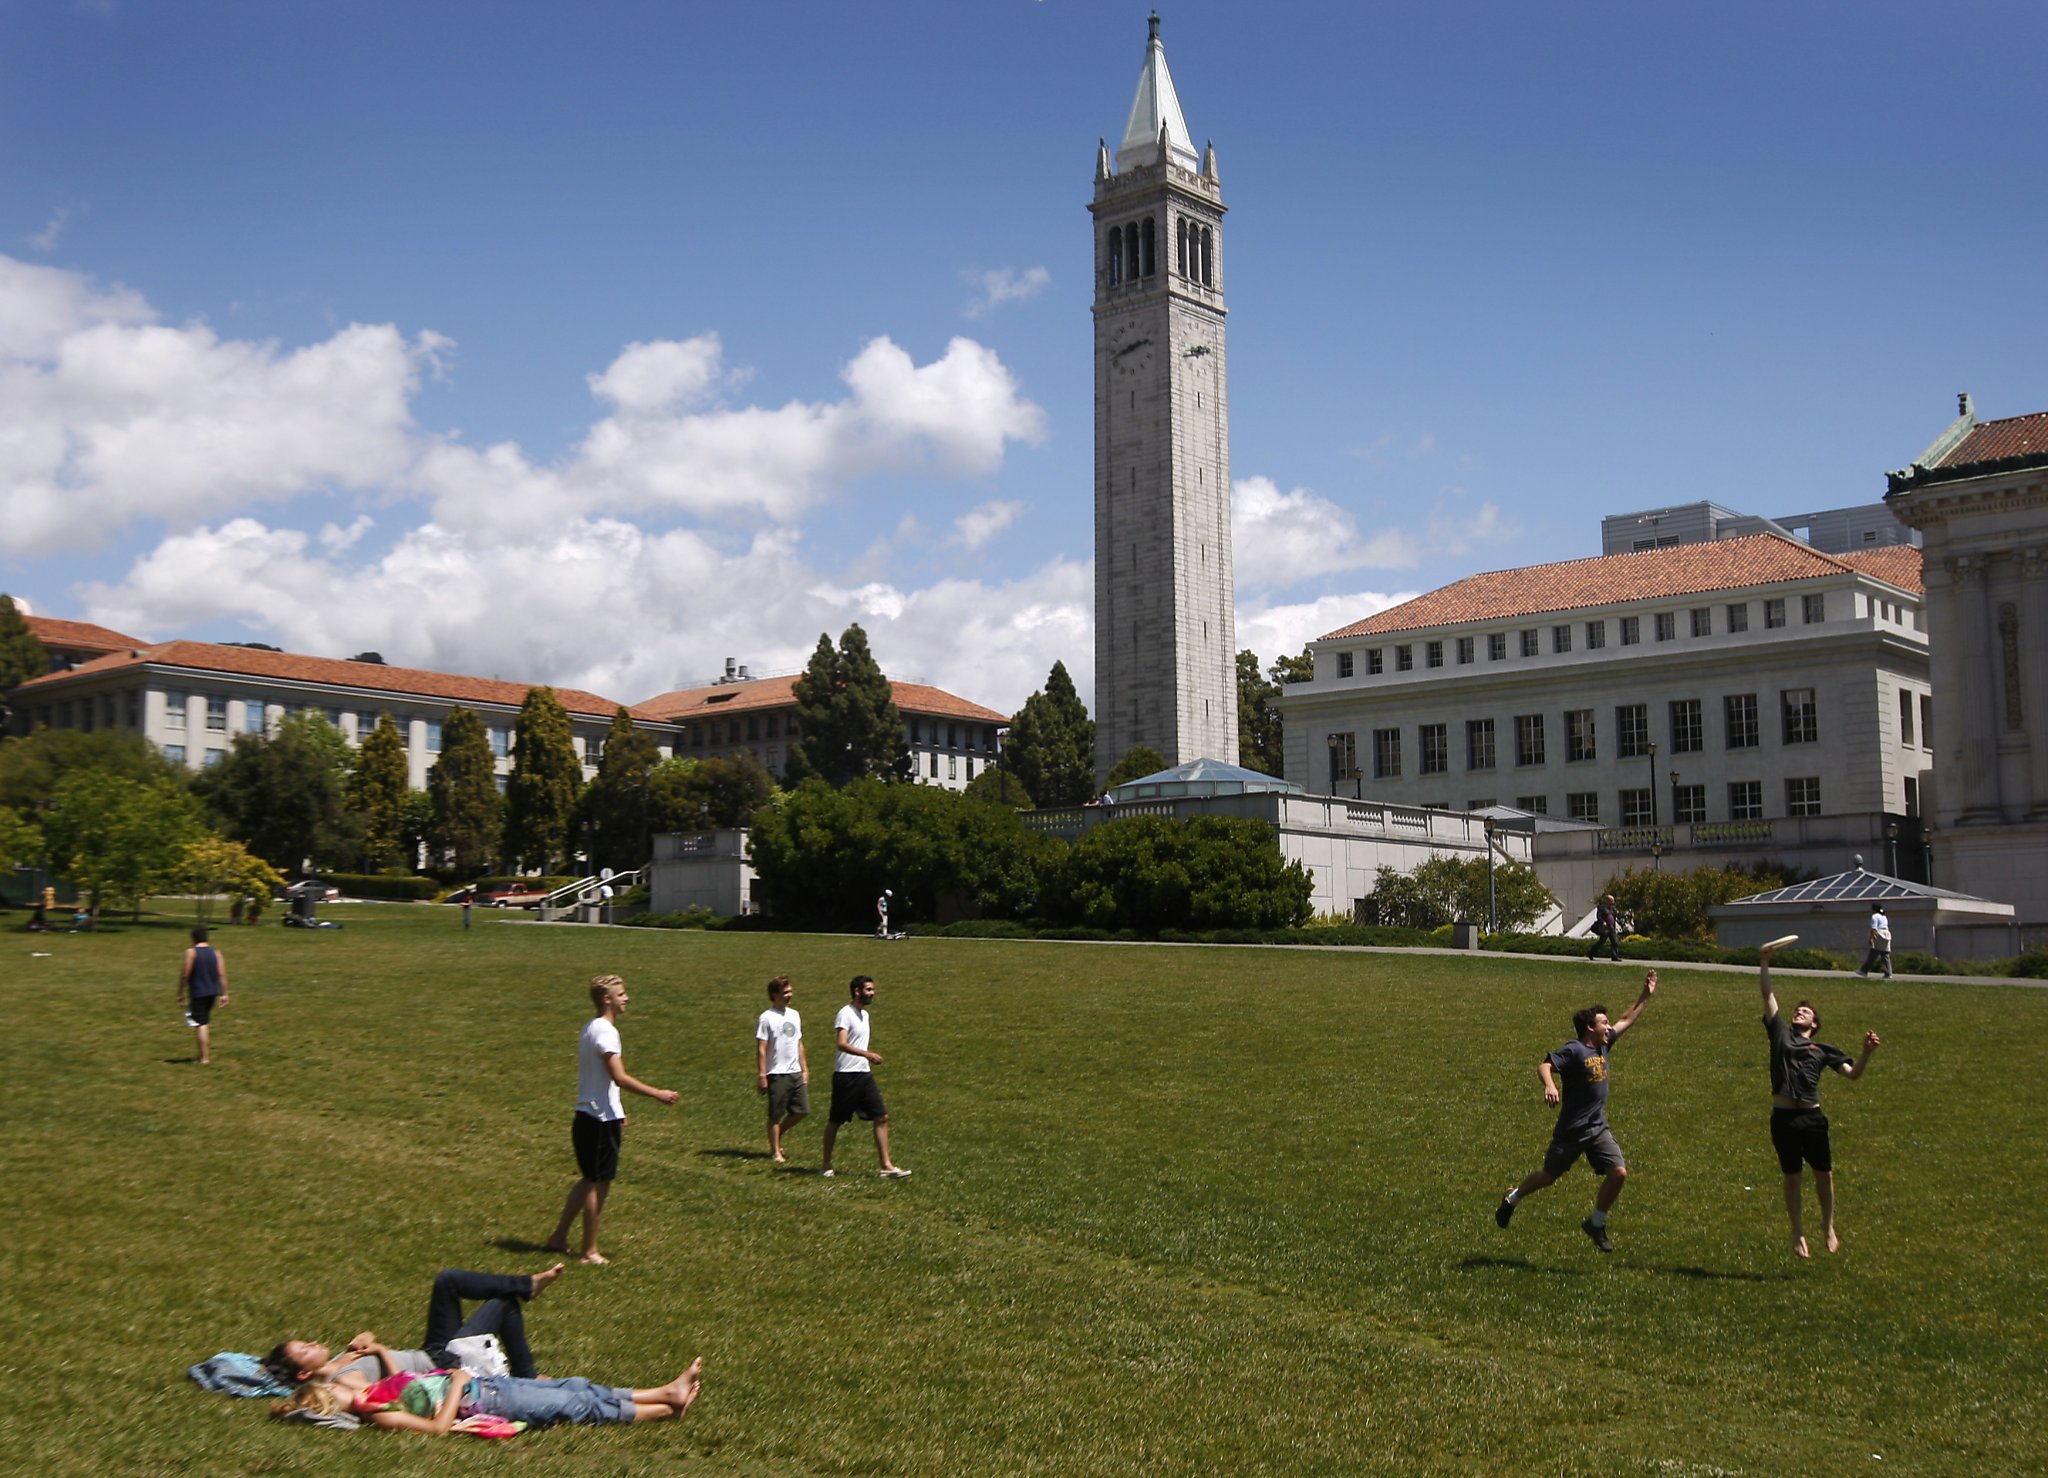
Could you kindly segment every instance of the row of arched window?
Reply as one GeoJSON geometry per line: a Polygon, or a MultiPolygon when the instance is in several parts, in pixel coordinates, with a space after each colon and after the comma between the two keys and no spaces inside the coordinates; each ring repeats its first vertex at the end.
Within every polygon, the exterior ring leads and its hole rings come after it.
{"type": "MultiPolygon", "coordinates": [[[[1106,240],[1107,253],[1106,270],[1109,287],[1153,276],[1156,270],[1155,218],[1147,217],[1141,220],[1109,227],[1106,240]]],[[[1183,217],[1177,221],[1176,271],[1183,279],[1208,287],[1214,285],[1214,255],[1213,228],[1183,217]]]]}
{"type": "Polygon", "coordinates": [[[1107,262],[1108,284],[1113,287],[1127,281],[1155,275],[1155,226],[1153,218],[1147,217],[1141,221],[1110,227],[1107,239],[1107,262]]]}
{"type": "Polygon", "coordinates": [[[1178,271],[1183,278],[1206,286],[1213,286],[1213,229],[1182,217],[1178,229],[1178,271]]]}

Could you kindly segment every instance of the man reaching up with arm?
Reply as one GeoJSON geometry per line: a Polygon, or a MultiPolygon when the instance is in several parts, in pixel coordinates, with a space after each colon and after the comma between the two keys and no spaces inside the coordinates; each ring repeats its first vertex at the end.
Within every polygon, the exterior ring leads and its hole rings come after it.
{"type": "Polygon", "coordinates": [[[1837,1047],[1814,1040],[1821,1021],[1811,1002],[1799,1001],[1788,1024],[1782,1016],[1770,982],[1771,945],[1761,951],[1759,974],[1764,1026],[1769,1037],[1772,1090],[1771,1138],[1784,1176],[1784,1195],[1794,1253],[1803,1260],[1811,1255],[1802,1227],[1801,1165],[1812,1166],[1828,1252],[1835,1253],[1840,1245],[1834,1222],[1834,1194],[1829,1124],[1817,1098],[1822,1069],[1831,1068],[1853,1081],[1865,1072],[1882,1040],[1876,1032],[1865,1033],[1861,1057],[1853,1061],[1837,1047]]]}

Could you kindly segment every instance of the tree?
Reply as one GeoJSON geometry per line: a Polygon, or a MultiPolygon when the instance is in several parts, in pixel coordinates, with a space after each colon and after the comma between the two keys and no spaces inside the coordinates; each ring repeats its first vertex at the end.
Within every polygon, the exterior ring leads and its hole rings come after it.
{"type": "Polygon", "coordinates": [[[1095,727],[1062,662],[1054,662],[1043,689],[1033,693],[1014,716],[1004,742],[1002,765],[1044,806],[1070,806],[1083,804],[1093,796],[1095,727]]]}
{"type": "Polygon", "coordinates": [[[163,780],[182,786],[191,782],[188,771],[165,760],[159,751],[140,736],[116,730],[40,729],[26,737],[0,742],[0,804],[30,814],[48,801],[65,778],[76,772],[95,771],[138,780],[163,780]]]}
{"type": "Polygon", "coordinates": [[[428,774],[426,794],[432,812],[426,836],[430,851],[466,879],[488,871],[497,857],[501,834],[501,801],[496,784],[495,762],[484,723],[475,710],[459,706],[451,709],[444,722],[442,751],[428,774]]]}
{"type": "Polygon", "coordinates": [[[192,784],[225,834],[283,872],[302,872],[311,861],[353,858],[343,847],[352,829],[344,801],[351,755],[345,738],[321,716],[285,715],[270,734],[238,734],[220,763],[200,773],[192,784]]]}
{"type": "Polygon", "coordinates": [[[19,866],[31,864],[43,858],[45,844],[41,830],[29,819],[11,808],[0,807],[0,873],[19,866]]]}
{"type": "Polygon", "coordinates": [[[894,702],[892,687],[871,654],[864,630],[856,623],[845,629],[836,652],[823,632],[807,668],[794,685],[801,736],[791,750],[788,774],[792,782],[815,776],[836,787],[865,776],[894,780],[909,779],[910,767],[902,717],[894,702]]]}
{"type": "Polygon", "coordinates": [[[997,766],[984,768],[964,789],[963,794],[986,803],[1004,806],[1016,810],[1030,810],[1036,808],[1036,802],[1017,777],[1010,773],[1006,765],[999,762],[997,766]]]}
{"type": "Polygon", "coordinates": [[[1689,872],[1649,870],[1613,875],[1599,891],[1616,895],[1618,909],[1635,933],[1659,938],[1711,940],[1715,933],[1707,910],[1714,905],[1806,880],[1811,876],[1781,863],[1760,860],[1748,866],[1737,863],[1722,867],[1702,867],[1689,872]]]}
{"type": "Polygon", "coordinates": [[[1105,823],[1090,830],[1071,848],[1051,896],[1052,910],[1059,918],[1093,927],[1153,933],[1163,929],[1273,929],[1297,926],[1308,919],[1314,881],[1301,863],[1283,859],[1273,827],[1251,818],[1199,816],[1183,822],[1160,816],[1139,816],[1105,823]]]}
{"type": "Polygon", "coordinates": [[[178,864],[178,882],[196,899],[196,917],[203,922],[208,917],[210,900],[216,895],[253,900],[257,913],[275,889],[283,887],[284,879],[273,867],[238,843],[215,837],[204,837],[187,843],[178,864]]]}
{"type": "Polygon", "coordinates": [[[518,865],[545,872],[567,856],[571,822],[583,783],[582,768],[574,749],[569,716],[552,687],[529,689],[516,724],[513,749],[514,767],[508,781],[504,847],[518,865]]]}
{"type": "Polygon", "coordinates": [[[757,812],[775,795],[775,781],[749,751],[739,751],[728,757],[715,757],[703,760],[671,759],[656,766],[649,778],[649,833],[686,832],[750,827],[757,812]]]}
{"type": "Polygon", "coordinates": [[[597,775],[583,791],[578,810],[579,831],[591,865],[631,871],[643,866],[651,857],[649,778],[660,758],[653,736],[634,726],[628,710],[620,706],[614,714],[597,775]]]}
{"type": "MultiPolygon", "coordinates": [[[[1484,922],[1488,917],[1488,870],[1486,858],[1430,857],[1406,874],[1385,866],[1378,869],[1368,912],[1381,925],[1427,929],[1459,921],[1484,922]]],[[[1496,861],[1493,871],[1494,900],[1500,931],[1513,932],[1533,924],[1556,904],[1530,865],[1518,861],[1496,861]]]]}
{"type": "Polygon", "coordinates": [[[1281,692],[1279,682],[1262,673],[1257,655],[1249,649],[1238,652],[1236,660],[1240,762],[1244,767],[1278,777],[1284,774],[1281,715],[1275,701],[1281,692]]]}
{"type": "Polygon", "coordinates": [[[1313,658],[1311,652],[1305,647],[1302,652],[1292,657],[1284,656],[1277,658],[1267,673],[1273,682],[1283,685],[1313,681],[1313,658]]]}
{"type": "Polygon", "coordinates": [[[6,696],[10,690],[31,678],[48,673],[51,669],[50,657],[45,647],[28,627],[11,596],[0,595],[0,731],[4,731],[4,721],[7,716],[6,696]]]}
{"type": "Polygon", "coordinates": [[[168,780],[131,780],[106,772],[80,771],[69,776],[58,788],[45,823],[45,834],[54,867],[88,895],[90,910],[97,916],[104,898],[128,901],[138,910],[142,898],[175,882],[187,843],[204,834],[199,804],[189,790],[168,780]]]}
{"type": "Polygon", "coordinates": [[[385,659],[380,652],[373,651],[367,651],[352,655],[348,660],[359,663],[374,665],[386,665],[385,659]]]}
{"type": "Polygon", "coordinates": [[[1118,763],[1104,782],[1105,791],[1132,780],[1151,775],[1168,768],[1165,758],[1157,750],[1145,745],[1133,746],[1118,763]]]}
{"type": "Polygon", "coordinates": [[[390,714],[383,715],[369,736],[359,743],[346,791],[351,811],[362,822],[362,871],[369,872],[384,870],[400,863],[405,805],[409,787],[409,767],[406,744],[390,714]]]}

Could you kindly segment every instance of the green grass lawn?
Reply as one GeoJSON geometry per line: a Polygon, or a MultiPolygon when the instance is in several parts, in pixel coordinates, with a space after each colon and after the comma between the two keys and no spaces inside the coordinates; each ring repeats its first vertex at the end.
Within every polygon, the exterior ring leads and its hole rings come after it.
{"type": "Polygon", "coordinates": [[[1863,1082],[1830,1078],[1844,1251],[1793,1262],[1767,1132],[1768,1068],[1752,977],[1676,970],[1616,1057],[1611,1117],[1634,1171],[1603,1259],[1578,1230],[1595,1183],[1583,1170],[1526,1203],[1506,1233],[1491,1221],[1500,1192],[1537,1164],[1551,1124],[1532,1068],[1593,999],[1622,1010],[1641,977],[1631,967],[1446,956],[575,929],[399,905],[330,908],[343,931],[219,930],[235,990],[203,1072],[173,1002],[180,920],[78,936],[0,935],[6,1093],[0,1136],[16,1213],[0,1251],[0,1465],[10,1472],[378,1473],[432,1463],[452,1471],[833,1473],[1416,1472],[2028,1472],[2048,1466],[2042,1390],[2048,1249],[2039,1169],[2048,1128],[2048,994],[2033,988],[1780,979],[1786,1002],[1813,993],[1838,1044],[1879,1029],[1887,1043],[1863,1082]],[[445,1265],[532,1270],[574,1171],[567,1138],[586,978],[607,970],[630,981],[624,1055],[636,1076],[683,1092],[673,1110],[636,1098],[604,1233],[613,1267],[571,1270],[528,1314],[542,1369],[621,1383],[663,1382],[701,1352],[707,1394],[683,1423],[539,1432],[501,1443],[277,1427],[259,1403],[199,1394],[183,1368],[218,1349],[264,1349],[287,1331],[338,1342],[362,1327],[414,1344],[432,1272],[445,1265]],[[831,1074],[830,1021],[855,970],[878,976],[874,1040],[906,1182],[881,1182],[863,1126],[842,1135],[839,1179],[813,1175],[831,1074]],[[753,1022],[776,970],[795,976],[814,1066],[816,1115],[790,1137],[796,1173],[769,1165],[753,1078],[753,1022]]]}

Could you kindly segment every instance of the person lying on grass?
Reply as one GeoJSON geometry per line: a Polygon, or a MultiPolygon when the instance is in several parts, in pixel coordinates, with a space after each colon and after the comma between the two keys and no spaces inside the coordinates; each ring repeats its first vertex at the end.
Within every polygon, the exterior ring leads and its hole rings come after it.
{"type": "Polygon", "coordinates": [[[318,1342],[287,1338],[273,1348],[262,1363],[281,1384],[291,1386],[353,1372],[371,1382],[401,1372],[421,1374],[453,1363],[446,1348],[453,1339],[487,1333],[497,1336],[511,1376],[530,1378],[538,1374],[524,1333],[522,1303],[540,1295],[564,1270],[560,1262],[533,1275],[501,1275],[446,1268],[435,1276],[424,1331],[419,1349],[393,1351],[368,1330],[358,1334],[337,1354],[318,1342]],[[462,1310],[464,1300],[483,1301],[465,1320],[462,1310]]]}
{"type": "Polygon", "coordinates": [[[405,1370],[374,1382],[356,1370],[306,1381],[298,1393],[272,1407],[272,1416],[281,1420],[304,1409],[328,1416],[348,1411],[382,1428],[439,1435],[457,1430],[457,1423],[480,1416],[527,1424],[632,1422],[671,1419],[685,1414],[701,1392],[701,1356],[669,1384],[648,1388],[603,1386],[581,1377],[559,1379],[472,1375],[460,1368],[417,1374],[405,1370]]]}

